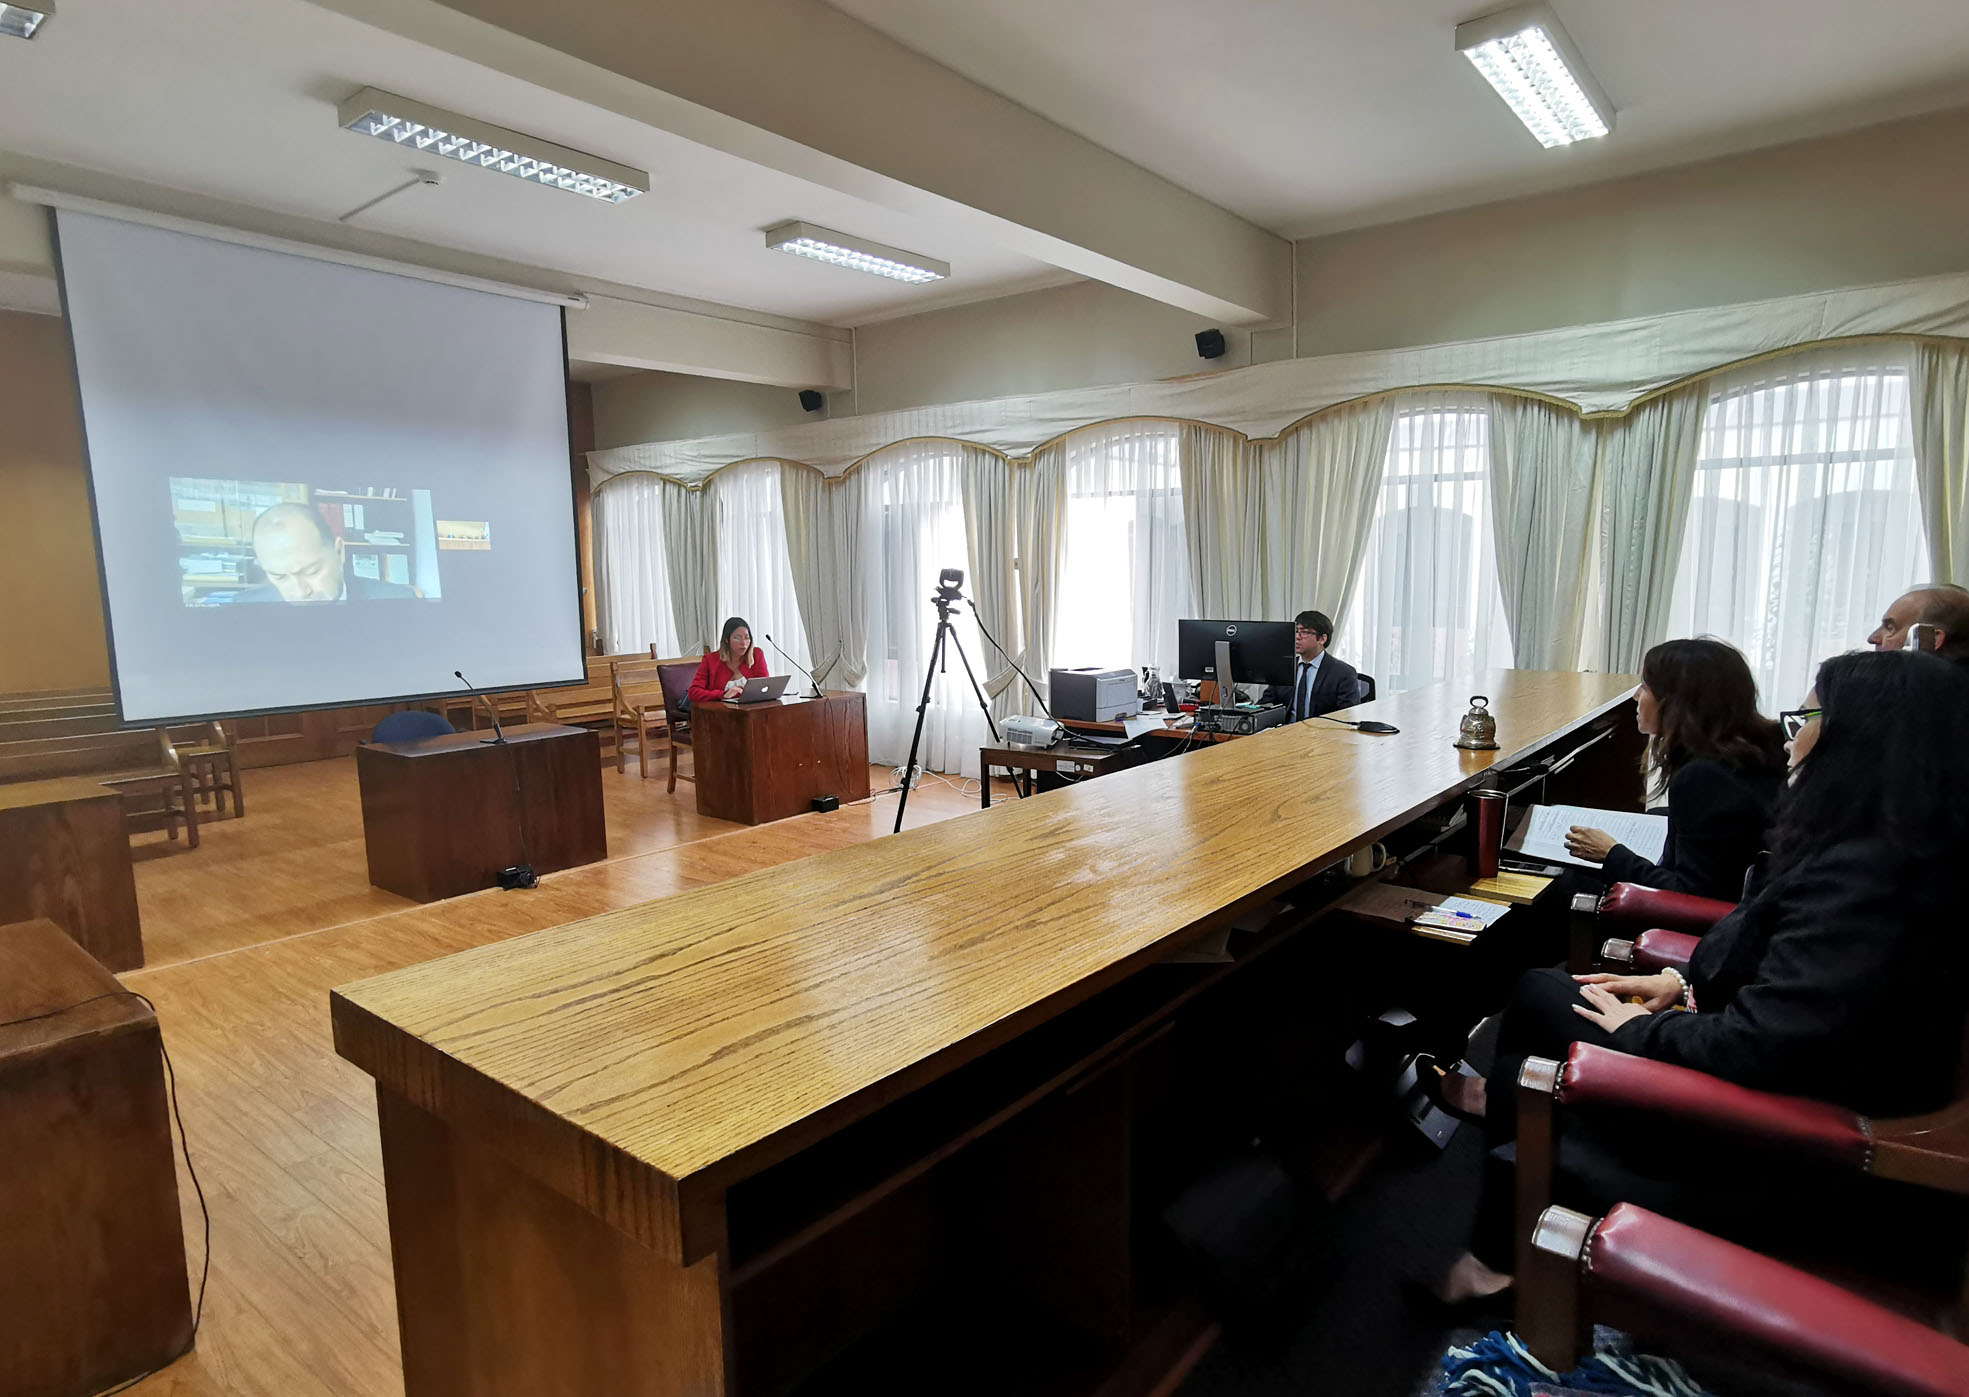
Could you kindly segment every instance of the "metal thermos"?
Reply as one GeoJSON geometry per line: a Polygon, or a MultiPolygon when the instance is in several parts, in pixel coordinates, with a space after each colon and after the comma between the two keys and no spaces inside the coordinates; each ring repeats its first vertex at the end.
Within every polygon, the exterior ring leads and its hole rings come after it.
{"type": "Polygon", "coordinates": [[[1498,876],[1507,800],[1505,793],[1494,791],[1473,792],[1471,812],[1476,844],[1476,876],[1482,880],[1498,876]]]}

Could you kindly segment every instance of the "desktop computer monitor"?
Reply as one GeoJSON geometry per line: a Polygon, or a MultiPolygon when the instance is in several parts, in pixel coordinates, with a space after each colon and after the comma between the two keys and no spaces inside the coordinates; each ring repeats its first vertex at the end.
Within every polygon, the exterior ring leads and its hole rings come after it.
{"type": "Polygon", "coordinates": [[[1296,640],[1294,623],[1287,621],[1224,621],[1183,619],[1178,622],[1178,676],[1185,680],[1216,680],[1216,644],[1223,641],[1229,644],[1232,679],[1235,683],[1290,687],[1294,680],[1296,640]]]}

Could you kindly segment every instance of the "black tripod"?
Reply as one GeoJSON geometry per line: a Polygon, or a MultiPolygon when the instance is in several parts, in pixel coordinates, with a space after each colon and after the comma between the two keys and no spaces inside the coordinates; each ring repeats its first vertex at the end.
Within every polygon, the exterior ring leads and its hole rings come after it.
{"type": "Polygon", "coordinates": [[[918,754],[932,688],[938,674],[944,672],[947,656],[946,645],[956,648],[995,743],[1000,738],[987,701],[952,626],[951,616],[953,605],[963,599],[958,589],[962,581],[962,573],[957,571],[955,586],[948,579],[954,570],[945,570],[945,579],[932,596],[939,618],[917,715],[906,767],[903,774],[900,800],[893,832],[900,833],[908,798],[918,767],[918,754]]]}

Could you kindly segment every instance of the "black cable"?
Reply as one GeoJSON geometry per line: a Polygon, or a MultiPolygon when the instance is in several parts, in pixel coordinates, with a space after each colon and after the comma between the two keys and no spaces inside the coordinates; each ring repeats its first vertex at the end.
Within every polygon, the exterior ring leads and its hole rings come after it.
{"type": "Polygon", "coordinates": [[[1051,720],[1053,716],[1045,700],[1029,677],[999,642],[985,629],[979,616],[979,609],[974,600],[965,596],[964,600],[971,605],[973,619],[981,635],[998,650],[1010,666],[1026,684],[1046,716],[1051,720]]]}
{"type": "MultiPolygon", "coordinates": [[[[183,1122],[174,1067],[164,1042],[160,1023],[159,1048],[166,1075],[172,1117],[176,1123],[181,1153],[200,1208],[203,1227],[203,1255],[199,1285],[190,1332],[183,1348],[159,1365],[98,1393],[96,1397],[112,1397],[161,1372],[193,1351],[201,1324],[211,1265],[211,1213],[189,1151],[189,1138],[183,1122]]],[[[0,1022],[0,1029],[57,1017],[95,1002],[125,996],[137,998],[157,1017],[156,1005],[146,996],[125,987],[45,1012],[0,1022]]]]}

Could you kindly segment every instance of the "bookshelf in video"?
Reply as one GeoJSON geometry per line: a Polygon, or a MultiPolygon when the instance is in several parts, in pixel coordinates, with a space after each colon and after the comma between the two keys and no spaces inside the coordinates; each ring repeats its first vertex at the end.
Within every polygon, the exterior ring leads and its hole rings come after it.
{"type": "MultiPolygon", "coordinates": [[[[320,547],[333,551],[346,578],[345,595],[385,588],[392,594],[432,599],[438,595],[436,555],[439,546],[474,546],[449,540],[441,545],[428,491],[387,486],[171,478],[170,487],[181,595],[186,606],[212,606],[267,599],[266,530],[262,528],[256,552],[256,524],[278,507],[291,530],[296,505],[320,520],[320,547]]],[[[464,526],[446,521],[447,535],[464,527],[484,528],[483,523],[464,526]]]]}

